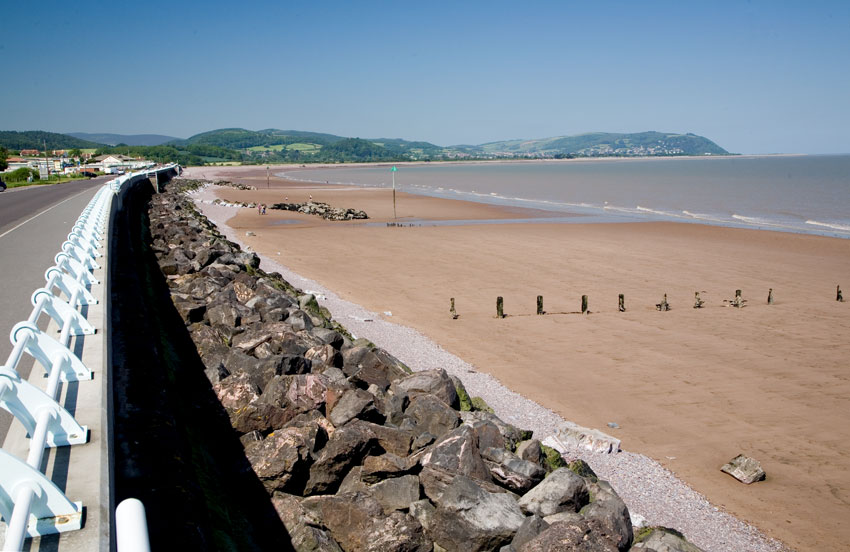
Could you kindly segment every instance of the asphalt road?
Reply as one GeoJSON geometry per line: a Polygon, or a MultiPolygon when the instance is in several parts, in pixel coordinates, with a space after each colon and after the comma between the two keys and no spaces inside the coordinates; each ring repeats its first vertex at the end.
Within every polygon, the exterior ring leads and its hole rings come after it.
{"type": "MultiPolygon", "coordinates": [[[[114,177],[110,176],[45,186],[34,186],[10,189],[0,193],[0,364],[5,364],[12,348],[8,335],[14,325],[28,317],[32,310],[30,298],[34,290],[45,285],[44,272],[55,263],[54,258],[80,214],[99,188],[114,177]]],[[[12,416],[0,409],[0,444],[4,441],[12,416]]],[[[18,371],[24,379],[28,377],[33,362],[25,354],[18,371]]],[[[45,328],[48,317],[42,316],[40,327],[45,328]]]]}

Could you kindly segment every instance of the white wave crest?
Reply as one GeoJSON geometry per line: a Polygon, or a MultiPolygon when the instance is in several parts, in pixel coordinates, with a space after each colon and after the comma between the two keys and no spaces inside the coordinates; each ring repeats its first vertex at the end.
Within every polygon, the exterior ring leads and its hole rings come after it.
{"type": "Polygon", "coordinates": [[[686,216],[699,220],[702,220],[714,222],[726,222],[722,217],[706,214],[700,213],[694,213],[683,209],[682,213],[686,216]]]}
{"type": "Polygon", "coordinates": [[[850,226],[846,225],[832,223],[828,223],[817,221],[811,220],[807,220],[806,224],[838,230],[848,232],[850,232],[850,226]]]}

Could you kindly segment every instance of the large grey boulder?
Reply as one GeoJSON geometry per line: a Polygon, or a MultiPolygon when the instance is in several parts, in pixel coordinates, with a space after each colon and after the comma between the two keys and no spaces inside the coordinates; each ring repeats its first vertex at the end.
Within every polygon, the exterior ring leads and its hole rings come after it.
{"type": "Polygon", "coordinates": [[[517,531],[512,540],[510,546],[512,552],[520,550],[523,545],[537,537],[540,533],[549,528],[550,524],[537,515],[532,515],[525,518],[522,524],[517,531]]]}
{"type": "MultiPolygon", "coordinates": [[[[439,503],[446,488],[453,482],[458,474],[444,469],[428,466],[421,469],[419,476],[422,490],[427,497],[434,503],[439,503]]],[[[477,485],[489,493],[500,493],[512,495],[516,501],[519,497],[506,489],[491,482],[479,480],[475,480],[477,485]]]]}
{"type": "Polygon", "coordinates": [[[375,436],[376,443],[383,450],[401,457],[405,457],[409,454],[413,435],[410,431],[388,426],[381,425],[364,420],[356,419],[348,423],[347,426],[355,425],[364,428],[375,436]]]}
{"type": "Polygon", "coordinates": [[[410,457],[404,458],[391,453],[387,453],[379,456],[370,456],[366,457],[362,464],[361,479],[365,482],[371,484],[387,479],[397,477],[411,473],[417,466],[410,457]]]}
{"type": "Polygon", "coordinates": [[[327,418],[336,426],[340,427],[355,418],[363,419],[375,422],[382,423],[384,419],[380,412],[376,408],[374,402],[375,397],[369,392],[357,388],[346,390],[334,405],[327,418]]]}
{"type": "Polygon", "coordinates": [[[519,443],[531,438],[533,433],[531,430],[523,430],[505,422],[494,414],[482,411],[473,411],[469,412],[461,412],[463,423],[472,426],[478,422],[485,421],[493,423],[499,430],[505,440],[505,447],[512,451],[514,451],[519,443]]]}
{"type": "Polygon", "coordinates": [[[473,430],[477,438],[479,449],[483,451],[489,448],[494,448],[506,450],[507,444],[497,425],[490,421],[484,420],[480,420],[472,423],[467,423],[473,430]]]}
{"type": "Polygon", "coordinates": [[[374,432],[360,424],[349,424],[334,431],[326,444],[320,451],[316,460],[310,468],[310,474],[304,491],[304,495],[328,493],[336,491],[349,469],[360,463],[375,445],[376,439],[374,432]]]}
{"type": "Polygon", "coordinates": [[[266,386],[261,397],[260,402],[284,408],[289,408],[301,412],[318,409],[323,406],[326,400],[326,395],[330,382],[327,377],[321,374],[300,374],[296,375],[283,375],[273,377],[266,386]]]}
{"type": "Polygon", "coordinates": [[[635,551],[674,552],[703,552],[703,550],[686,540],[682,534],[675,530],[663,527],[652,527],[641,530],[637,536],[631,550],[635,551]]]}
{"type": "Polygon", "coordinates": [[[312,524],[325,527],[346,552],[432,552],[433,544],[425,535],[419,522],[408,514],[397,511],[385,516],[379,501],[367,494],[356,493],[327,496],[318,496],[305,498],[302,505],[312,520],[312,524]]]}
{"type": "Polygon", "coordinates": [[[516,455],[523,459],[536,464],[543,468],[545,464],[545,456],[542,449],[540,441],[536,439],[531,439],[519,443],[516,448],[516,455]]]}
{"type": "Polygon", "coordinates": [[[490,447],[481,452],[482,457],[494,481],[498,484],[513,492],[522,495],[539,483],[545,476],[545,470],[537,465],[521,459],[506,449],[490,447]]]}
{"type": "Polygon", "coordinates": [[[343,359],[343,370],[353,383],[359,387],[366,388],[373,384],[378,386],[381,390],[385,390],[395,381],[405,377],[408,373],[400,362],[390,355],[380,350],[364,346],[355,346],[342,351],[343,359]]]}
{"type": "Polygon", "coordinates": [[[427,499],[421,499],[410,504],[409,510],[409,514],[419,522],[425,530],[427,534],[430,530],[432,525],[433,515],[436,510],[435,506],[427,499]]]}
{"type": "Polygon", "coordinates": [[[436,544],[450,552],[468,551],[472,552],[496,550],[501,546],[509,543],[525,518],[512,495],[504,493],[489,493],[476,484],[472,479],[464,476],[457,476],[445,490],[431,519],[429,534],[436,544]]]}
{"type": "Polygon", "coordinates": [[[525,512],[538,515],[544,517],[564,511],[577,512],[589,502],[589,494],[587,485],[584,479],[577,475],[567,468],[561,468],[554,471],[545,479],[521,498],[519,504],[525,512]]]}
{"type": "Polygon", "coordinates": [[[318,426],[305,426],[303,427],[293,427],[277,430],[261,441],[253,441],[245,448],[245,454],[258,478],[269,491],[282,490],[294,492],[300,492],[311,463],[319,430],[318,426]]]}
{"type": "Polygon", "coordinates": [[[461,426],[447,434],[435,443],[421,458],[420,462],[423,467],[434,467],[458,474],[489,482],[491,479],[490,472],[480,455],[477,444],[477,440],[472,429],[467,426],[461,426]]]}
{"type": "Polygon", "coordinates": [[[746,484],[750,484],[755,482],[764,480],[766,475],[759,462],[752,458],[740,454],[721,467],[721,471],[730,475],[740,481],[746,484]]]}
{"type": "Polygon", "coordinates": [[[393,389],[402,389],[412,398],[424,394],[435,396],[454,409],[459,409],[459,401],[455,386],[452,380],[443,369],[416,372],[393,383],[393,389]]]}
{"type": "Polygon", "coordinates": [[[309,524],[307,518],[305,510],[301,507],[300,499],[288,494],[276,492],[272,498],[272,503],[290,538],[292,547],[297,552],[343,552],[340,547],[327,531],[309,524]]]}
{"type": "Polygon", "coordinates": [[[580,511],[585,518],[597,520],[606,533],[614,538],[619,550],[624,552],[630,548],[633,540],[633,526],[628,510],[624,502],[606,480],[590,484],[589,488],[593,501],[580,511]]]}
{"type": "Polygon", "coordinates": [[[442,400],[432,395],[421,394],[412,399],[404,413],[405,417],[411,420],[414,425],[413,429],[416,434],[427,433],[439,437],[456,428],[461,423],[458,413],[442,400]]]}
{"type": "Polygon", "coordinates": [[[553,524],[530,541],[520,547],[518,552],[618,552],[618,548],[611,538],[602,530],[597,521],[593,520],[581,520],[572,522],[559,522],[553,524]]]}
{"type": "Polygon", "coordinates": [[[380,504],[385,512],[390,512],[396,510],[409,510],[410,504],[420,499],[420,484],[418,476],[414,475],[403,475],[403,476],[392,478],[377,482],[369,487],[369,491],[380,504]]]}
{"type": "Polygon", "coordinates": [[[370,539],[368,529],[373,520],[383,516],[383,511],[377,500],[367,494],[359,493],[336,495],[323,495],[308,497],[301,502],[301,506],[305,511],[311,525],[322,527],[328,530],[336,542],[347,552],[357,550],[365,550],[370,539]]]}
{"type": "Polygon", "coordinates": [[[226,377],[212,387],[222,405],[229,414],[244,408],[249,404],[258,399],[260,395],[260,388],[249,374],[243,373],[230,375],[226,377]]]}

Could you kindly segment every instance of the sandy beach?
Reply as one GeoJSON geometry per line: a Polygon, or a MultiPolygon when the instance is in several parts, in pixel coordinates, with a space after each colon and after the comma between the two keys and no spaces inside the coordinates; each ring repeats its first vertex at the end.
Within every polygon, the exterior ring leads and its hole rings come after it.
{"type": "Polygon", "coordinates": [[[188,168],[186,176],[239,181],[259,187],[257,191],[224,190],[219,197],[232,200],[269,203],[313,200],[367,211],[369,222],[327,222],[313,216],[273,210],[260,217],[255,209],[242,209],[227,223],[240,233],[255,232],[243,241],[302,275],[375,312],[391,311],[391,321],[415,328],[445,348],[515,390],[579,425],[600,428],[622,439],[622,448],[652,457],[724,509],[798,550],[839,550],[850,540],[850,376],[847,367],[850,304],[835,302],[836,284],[850,288],[850,240],[795,234],[672,223],[571,224],[511,224],[510,219],[551,217],[550,213],[403,194],[397,194],[398,222],[413,226],[387,227],[393,220],[392,191],[292,183],[272,176],[267,190],[265,167],[188,168]],[[769,478],[747,487],[719,471],[720,466],[741,452],[760,460],[769,478]],[[428,226],[427,220],[500,220],[504,223],[428,226]],[[723,304],[740,288],[748,306],[739,310],[723,304]],[[506,319],[495,319],[496,296],[504,296],[506,319]],[[659,313],[654,307],[666,292],[672,311],[659,313]],[[582,295],[588,295],[591,315],[578,314],[582,295]],[[546,316],[535,316],[536,296],[543,295],[546,316]],[[692,309],[695,291],[700,291],[706,308],[692,309]],[[459,319],[450,319],[449,298],[455,297],[459,319]],[[625,294],[626,313],[617,312],[618,294],[625,294]],[[776,304],[766,305],[768,289],[772,287],[776,304]]]}

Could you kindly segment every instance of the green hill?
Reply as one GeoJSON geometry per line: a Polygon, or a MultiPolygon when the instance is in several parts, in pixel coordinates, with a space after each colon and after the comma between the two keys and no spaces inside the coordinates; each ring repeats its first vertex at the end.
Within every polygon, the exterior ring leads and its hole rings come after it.
{"type": "Polygon", "coordinates": [[[176,140],[169,143],[175,145],[188,145],[199,144],[216,146],[234,149],[247,149],[255,147],[264,147],[280,145],[287,145],[297,143],[312,143],[320,145],[327,145],[344,139],[344,137],[321,133],[272,129],[253,131],[240,128],[227,128],[209,131],[195,135],[185,140],[176,140]]]}
{"type": "Polygon", "coordinates": [[[728,154],[728,152],[707,138],[690,133],[686,134],[665,133],[651,131],[638,133],[587,133],[579,135],[527,140],[513,140],[487,143],[479,146],[457,146],[457,148],[470,153],[518,155],[531,155],[535,154],[545,156],[565,155],[578,156],[625,156],[718,155],[728,154]]]}
{"type": "Polygon", "coordinates": [[[98,148],[103,146],[104,144],[84,140],[64,134],[42,131],[0,131],[0,147],[4,147],[10,150],[33,149],[44,150],[45,146],[49,150],[83,148],[98,148]]]}
{"type": "Polygon", "coordinates": [[[168,136],[155,134],[142,134],[130,135],[106,133],[89,133],[76,132],[72,133],[68,133],[68,135],[84,140],[113,146],[122,143],[131,146],[155,146],[179,139],[172,136],[168,136]]]}

